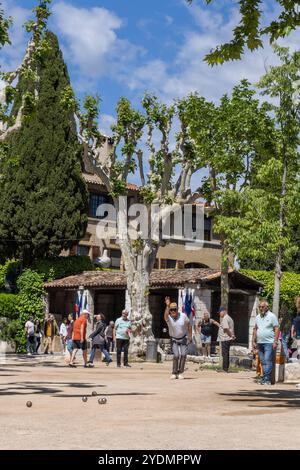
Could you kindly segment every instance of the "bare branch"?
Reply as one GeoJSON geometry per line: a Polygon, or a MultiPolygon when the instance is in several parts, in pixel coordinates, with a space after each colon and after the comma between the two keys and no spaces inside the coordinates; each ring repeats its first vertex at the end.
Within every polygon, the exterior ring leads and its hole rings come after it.
{"type": "Polygon", "coordinates": [[[140,175],[142,186],[144,186],[146,185],[145,174],[144,176],[143,159],[143,152],[140,148],[136,153],[138,159],[140,175]]]}

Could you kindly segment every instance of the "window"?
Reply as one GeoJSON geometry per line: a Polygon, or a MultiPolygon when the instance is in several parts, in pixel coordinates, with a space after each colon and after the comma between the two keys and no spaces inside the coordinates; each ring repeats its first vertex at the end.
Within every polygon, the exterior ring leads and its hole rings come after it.
{"type": "Polygon", "coordinates": [[[111,267],[116,268],[120,268],[121,264],[121,251],[116,249],[111,249],[110,252],[111,263],[111,267]]]}
{"type": "Polygon", "coordinates": [[[205,216],[204,221],[204,240],[209,241],[211,241],[211,235],[212,223],[212,219],[209,217],[205,216]]]}
{"type": "Polygon", "coordinates": [[[89,248],[90,250],[89,246],[82,245],[78,245],[77,250],[77,256],[89,256],[89,248]]]}
{"type": "Polygon", "coordinates": [[[98,207],[102,204],[109,203],[111,202],[109,196],[107,195],[92,193],[90,193],[89,208],[89,216],[94,218],[98,218],[100,219],[105,217],[105,215],[102,217],[96,216],[96,214],[98,207]]]}
{"type": "MultiPolygon", "coordinates": [[[[211,235],[212,221],[211,217],[209,217],[206,215],[204,215],[204,240],[207,241],[211,241],[211,235]]],[[[193,232],[196,232],[196,209],[197,208],[193,207],[192,224],[192,228],[193,232]]]]}
{"type": "Polygon", "coordinates": [[[160,268],[163,269],[175,269],[176,267],[176,260],[168,259],[161,259],[160,262],[160,268]]]}
{"type": "Polygon", "coordinates": [[[189,269],[202,268],[208,268],[208,266],[204,264],[193,262],[185,264],[185,269],[189,269]]]}

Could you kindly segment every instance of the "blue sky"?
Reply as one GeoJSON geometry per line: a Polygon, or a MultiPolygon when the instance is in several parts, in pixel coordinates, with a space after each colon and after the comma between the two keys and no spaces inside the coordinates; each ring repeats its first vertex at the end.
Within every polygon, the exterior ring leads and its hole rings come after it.
{"type": "MultiPolygon", "coordinates": [[[[85,93],[99,93],[102,98],[102,109],[101,128],[107,133],[115,115],[114,111],[118,98],[125,95],[136,105],[145,91],[155,92],[162,100],[169,102],[175,98],[197,91],[210,99],[217,100],[223,93],[228,92],[242,77],[254,82],[264,73],[264,66],[274,63],[275,58],[267,43],[264,49],[254,54],[246,53],[242,61],[228,64],[218,68],[210,68],[203,60],[204,55],[214,46],[231,38],[231,31],[238,21],[238,12],[232,6],[237,2],[217,0],[209,7],[205,6],[204,1],[200,0],[191,8],[182,0],[53,0],[53,13],[49,26],[58,36],[70,73],[73,86],[80,97],[85,93]]],[[[37,3],[33,0],[1,0],[6,11],[14,17],[15,23],[11,32],[13,45],[1,51],[1,63],[8,69],[14,68],[20,61],[24,52],[26,36],[20,25],[30,16],[32,7],[37,3]]],[[[294,33],[287,42],[295,49],[299,41],[299,33],[294,33]]],[[[266,15],[268,20],[275,15],[271,6],[274,2],[269,1],[270,8],[266,15]]]]}

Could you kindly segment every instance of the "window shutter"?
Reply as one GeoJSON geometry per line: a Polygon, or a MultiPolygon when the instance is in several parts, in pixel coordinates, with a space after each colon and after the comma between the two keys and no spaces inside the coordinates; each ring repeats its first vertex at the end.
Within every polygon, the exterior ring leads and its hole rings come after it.
{"type": "Polygon", "coordinates": [[[177,269],[184,269],[185,267],[185,262],[182,260],[177,260],[177,269]]]}
{"type": "Polygon", "coordinates": [[[160,269],[166,269],[167,267],[167,260],[165,259],[160,259],[160,269]]]}

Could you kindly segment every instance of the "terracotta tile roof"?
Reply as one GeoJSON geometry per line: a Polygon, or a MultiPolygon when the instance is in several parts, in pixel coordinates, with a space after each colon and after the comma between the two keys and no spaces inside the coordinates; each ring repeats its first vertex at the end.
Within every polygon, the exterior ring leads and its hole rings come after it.
{"type": "MultiPolygon", "coordinates": [[[[95,174],[83,173],[83,177],[86,182],[92,184],[94,184],[104,186],[99,176],[95,174]]],[[[129,190],[138,191],[138,186],[134,184],[130,183],[127,183],[127,187],[129,190]]]]}
{"type": "MultiPolygon", "coordinates": [[[[87,287],[119,287],[126,288],[126,273],[119,271],[88,271],[77,275],[71,276],[44,284],[45,289],[54,288],[76,288],[80,285],[87,287]]],[[[221,274],[219,270],[207,268],[197,268],[199,269],[167,270],[154,270],[151,275],[150,282],[150,287],[162,287],[175,286],[179,287],[188,284],[199,284],[220,278],[221,274]]],[[[231,271],[232,275],[236,276],[250,287],[258,289],[262,284],[255,280],[235,271],[231,271]]]]}

